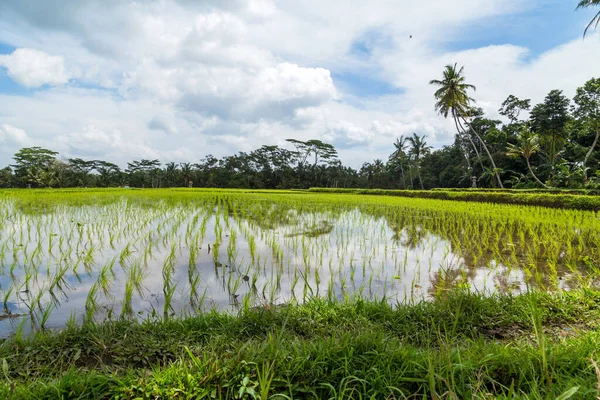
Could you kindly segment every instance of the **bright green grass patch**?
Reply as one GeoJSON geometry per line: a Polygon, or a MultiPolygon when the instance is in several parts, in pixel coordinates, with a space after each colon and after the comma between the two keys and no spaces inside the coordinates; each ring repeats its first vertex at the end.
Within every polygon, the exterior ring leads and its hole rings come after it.
{"type": "Polygon", "coordinates": [[[552,398],[571,393],[576,398],[593,398],[598,395],[598,376],[594,368],[600,336],[600,292],[585,290],[571,293],[489,297],[457,292],[429,303],[392,307],[383,302],[356,301],[333,303],[316,299],[304,305],[272,309],[248,309],[235,316],[212,312],[192,318],[140,323],[126,321],[71,328],[59,333],[41,333],[28,340],[7,340],[0,349],[4,372],[4,381],[0,393],[7,398],[341,398],[552,398]]]}

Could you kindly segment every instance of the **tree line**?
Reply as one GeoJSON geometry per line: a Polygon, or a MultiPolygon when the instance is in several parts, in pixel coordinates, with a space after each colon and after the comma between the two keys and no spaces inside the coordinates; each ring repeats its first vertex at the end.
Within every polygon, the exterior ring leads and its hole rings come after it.
{"type": "Polygon", "coordinates": [[[39,147],[22,148],[13,156],[14,162],[0,171],[0,187],[111,187],[124,186],[154,188],[173,187],[197,187],[279,189],[318,187],[407,189],[425,189],[437,187],[488,187],[533,188],[537,187],[600,188],[599,152],[600,126],[600,78],[593,78],[577,89],[574,99],[567,98],[561,90],[552,90],[541,103],[531,106],[531,100],[509,95],[498,111],[505,121],[489,118],[470,95],[477,88],[465,81],[464,68],[448,64],[441,77],[430,82],[434,88],[435,108],[442,117],[451,119],[456,130],[453,144],[435,150],[428,144],[426,135],[399,136],[391,145],[388,160],[376,159],[356,169],[343,165],[334,146],[316,139],[304,141],[289,138],[287,147],[264,145],[253,151],[217,158],[210,154],[196,162],[168,163],[148,159],[132,160],[124,169],[109,161],[58,157],[58,152],[39,147]]]}

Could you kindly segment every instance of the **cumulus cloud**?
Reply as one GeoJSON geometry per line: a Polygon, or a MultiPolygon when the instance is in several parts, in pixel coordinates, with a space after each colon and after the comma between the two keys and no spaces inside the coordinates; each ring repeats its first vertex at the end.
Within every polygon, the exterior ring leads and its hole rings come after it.
{"type": "Polygon", "coordinates": [[[332,143],[337,147],[342,149],[366,145],[371,141],[373,137],[371,132],[348,121],[341,120],[336,122],[330,126],[327,132],[323,137],[326,140],[332,143]]]}
{"type": "Polygon", "coordinates": [[[8,55],[0,55],[0,65],[6,69],[9,76],[18,83],[26,87],[38,87],[44,85],[61,85],[67,83],[69,78],[64,65],[64,59],[59,56],[53,56],[38,50],[26,48],[20,48],[8,55]]]}
{"type": "Polygon", "coordinates": [[[238,68],[207,68],[201,65],[191,65],[178,68],[163,68],[149,61],[141,64],[136,71],[128,73],[121,89],[122,93],[127,97],[148,96],[175,104],[179,110],[199,113],[207,117],[216,116],[222,119],[231,119],[237,121],[255,122],[264,119],[275,120],[293,118],[296,110],[320,105],[336,98],[337,93],[329,71],[322,68],[307,68],[288,63],[282,63],[258,70],[238,68]]]}
{"type": "Polygon", "coordinates": [[[122,147],[123,143],[123,136],[121,132],[117,130],[110,132],[106,132],[94,125],[87,125],[80,131],[58,136],[57,140],[72,152],[83,153],[92,156],[100,156],[104,154],[112,152],[113,149],[122,147]]]}
{"type": "Polygon", "coordinates": [[[31,141],[26,132],[23,130],[8,124],[2,124],[0,127],[0,141],[4,144],[19,146],[24,146],[28,145],[31,141]]]}

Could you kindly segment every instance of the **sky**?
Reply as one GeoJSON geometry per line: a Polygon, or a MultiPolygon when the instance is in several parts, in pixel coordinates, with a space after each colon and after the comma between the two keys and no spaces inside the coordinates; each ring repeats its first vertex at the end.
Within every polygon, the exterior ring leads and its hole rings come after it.
{"type": "Polygon", "coordinates": [[[435,113],[431,79],[440,78],[445,65],[457,63],[465,68],[466,80],[478,88],[471,95],[490,117],[497,118],[501,102],[510,94],[540,102],[551,89],[561,89],[569,97],[590,78],[600,76],[600,33],[595,32],[582,39],[583,29],[597,10],[575,11],[577,0],[410,0],[102,0],[1,0],[0,5],[0,166],[11,163],[12,155],[21,147],[40,146],[60,152],[60,156],[107,160],[123,166],[133,159],[158,159],[163,162],[196,162],[209,154],[219,157],[257,148],[264,144],[293,148],[285,140],[291,138],[300,140],[319,139],[335,145],[344,164],[357,167],[376,158],[386,159],[393,150],[393,143],[399,135],[424,134],[434,149],[453,142],[453,125],[435,113]]]}

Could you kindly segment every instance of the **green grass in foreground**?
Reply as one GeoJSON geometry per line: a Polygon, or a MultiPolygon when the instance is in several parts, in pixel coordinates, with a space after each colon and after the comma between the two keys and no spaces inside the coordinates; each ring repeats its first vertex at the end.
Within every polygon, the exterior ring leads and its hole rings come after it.
{"type": "Polygon", "coordinates": [[[593,399],[599,395],[600,373],[594,363],[600,359],[600,292],[591,289],[567,293],[485,297],[459,292],[449,294],[433,302],[393,307],[381,302],[352,301],[341,303],[314,300],[304,305],[272,309],[249,309],[235,316],[213,312],[191,318],[140,323],[128,321],[73,327],[59,333],[40,333],[29,339],[12,338],[0,346],[4,379],[0,389],[0,398],[69,398],[88,399],[111,398],[280,398],[285,399],[323,398],[330,399],[472,398],[593,399]]]}

